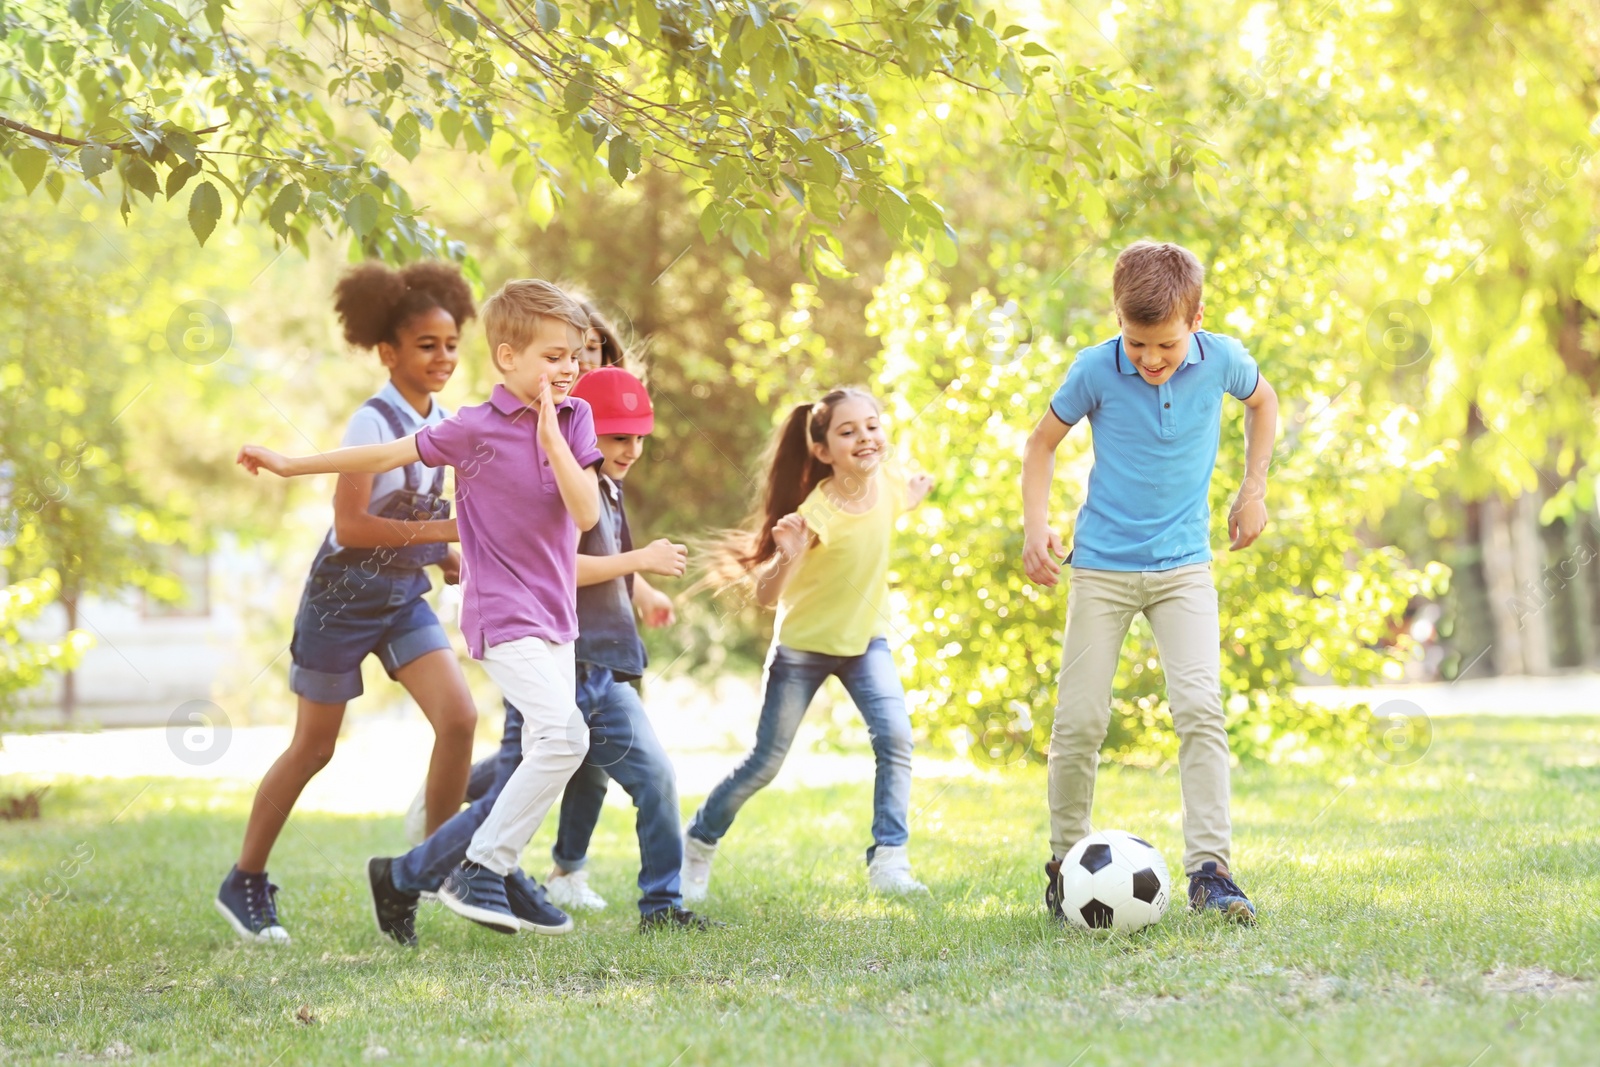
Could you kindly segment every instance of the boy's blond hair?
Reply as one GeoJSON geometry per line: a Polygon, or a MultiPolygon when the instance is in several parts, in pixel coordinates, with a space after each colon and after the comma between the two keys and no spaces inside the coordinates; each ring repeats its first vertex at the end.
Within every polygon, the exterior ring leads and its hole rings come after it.
{"type": "Polygon", "coordinates": [[[508,344],[514,352],[519,352],[532,342],[541,318],[552,318],[570,325],[582,333],[590,327],[589,317],[570,296],[554,284],[538,279],[516,279],[506,283],[481,306],[481,313],[492,358],[501,344],[508,344]]]}
{"type": "Polygon", "coordinates": [[[1113,296],[1116,309],[1124,321],[1143,326],[1157,326],[1181,316],[1186,324],[1192,321],[1201,303],[1205,270],[1196,256],[1177,244],[1141,240],[1123,250],[1116,260],[1113,276],[1113,296]]]}

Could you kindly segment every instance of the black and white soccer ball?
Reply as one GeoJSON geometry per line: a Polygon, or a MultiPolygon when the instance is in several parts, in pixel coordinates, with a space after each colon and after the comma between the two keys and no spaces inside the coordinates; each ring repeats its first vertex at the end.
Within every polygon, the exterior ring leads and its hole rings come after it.
{"type": "Polygon", "coordinates": [[[1085,928],[1132,931],[1160,921],[1170,900],[1171,881],[1167,865],[1160,852],[1143,839],[1121,830],[1095,831],[1077,843],[1061,862],[1062,910],[1068,921],[1085,928]]]}

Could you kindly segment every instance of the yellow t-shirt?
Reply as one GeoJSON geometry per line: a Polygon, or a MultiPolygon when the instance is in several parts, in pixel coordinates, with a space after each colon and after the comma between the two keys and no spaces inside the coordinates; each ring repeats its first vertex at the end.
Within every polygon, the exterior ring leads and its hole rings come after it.
{"type": "Polygon", "coordinates": [[[889,626],[887,577],[892,532],[896,518],[904,509],[905,480],[898,472],[885,468],[878,473],[877,499],[871,509],[859,514],[847,513],[827,495],[831,479],[822,481],[797,510],[816,539],[807,549],[780,598],[777,631],[778,643],[798,650],[838,656],[861,656],[873,638],[889,626]]]}

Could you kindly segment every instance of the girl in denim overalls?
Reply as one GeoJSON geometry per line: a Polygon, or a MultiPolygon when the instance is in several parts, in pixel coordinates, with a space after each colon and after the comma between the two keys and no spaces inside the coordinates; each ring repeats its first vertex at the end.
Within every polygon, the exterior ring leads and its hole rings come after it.
{"type": "MultiPolygon", "coordinates": [[[[223,883],[214,904],[246,941],[286,942],[290,939],[276,917],[275,893],[265,871],[269,853],[303,788],[331,757],[347,702],[362,693],[361,664],[368,654],[378,655],[388,673],[406,687],[434,728],[436,737],[427,784],[427,827],[429,832],[460,808],[468,773],[476,714],[464,676],[439,621],[423,596],[432,588],[424,566],[439,565],[448,584],[459,580],[460,556],[448,543],[459,539],[444,490],[443,470],[414,465],[380,475],[341,475],[334,495],[334,523],[314,559],[297,616],[291,650],[290,686],[300,700],[291,744],[267,773],[257,792],[238,862],[223,883]]],[[[335,288],[335,307],[351,345],[376,349],[390,382],[356,410],[341,445],[373,444],[404,437],[449,415],[434,399],[456,368],[460,327],[475,314],[471,291],[455,266],[421,262],[398,271],[372,262],[353,269],[335,288]]]]}

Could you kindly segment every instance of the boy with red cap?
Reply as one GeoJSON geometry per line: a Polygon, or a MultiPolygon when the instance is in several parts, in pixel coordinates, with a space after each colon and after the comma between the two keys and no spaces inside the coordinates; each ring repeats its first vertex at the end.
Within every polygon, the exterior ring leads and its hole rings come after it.
{"type": "MultiPolygon", "coordinates": [[[[686,566],[686,548],[663,538],[634,550],[620,486],[643,452],[643,439],[654,429],[653,408],[642,382],[620,367],[603,367],[580,377],[569,394],[591,406],[600,453],[600,520],[578,540],[577,577],[576,701],[590,735],[587,756],[565,787],[554,854],[557,882],[564,898],[583,907],[585,855],[611,778],[616,780],[635,802],[640,848],[641,931],[663,928],[704,929],[716,924],[681,907],[682,840],[675,774],[632,685],[643,673],[647,659],[632,612],[632,577],[639,572],[681,577],[686,566]]],[[[384,867],[394,875],[373,881],[374,904],[381,930],[403,943],[414,943],[413,923],[418,895],[431,889],[459,861],[464,842],[492,808],[505,782],[521,760],[521,714],[508,700],[504,735],[492,787],[415,849],[384,867]]],[[[522,929],[556,935],[572,928],[571,920],[545,898],[544,887],[535,887],[536,900],[514,901],[522,929]]]]}

